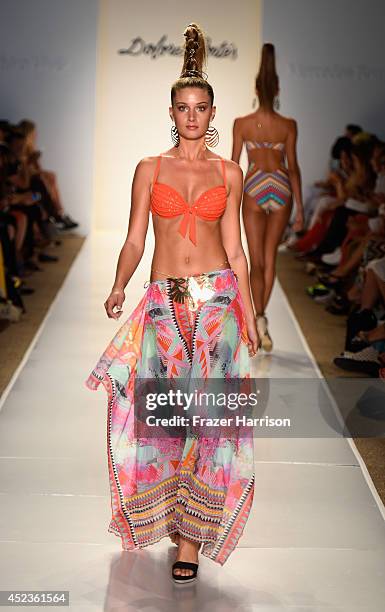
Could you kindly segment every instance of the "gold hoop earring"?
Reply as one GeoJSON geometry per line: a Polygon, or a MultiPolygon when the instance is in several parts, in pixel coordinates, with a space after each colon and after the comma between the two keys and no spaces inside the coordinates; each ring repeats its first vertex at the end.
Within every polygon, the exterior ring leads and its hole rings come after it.
{"type": "Polygon", "coordinates": [[[205,143],[210,147],[214,147],[218,145],[219,141],[219,134],[215,127],[214,126],[210,126],[207,131],[205,137],[205,143]]]}

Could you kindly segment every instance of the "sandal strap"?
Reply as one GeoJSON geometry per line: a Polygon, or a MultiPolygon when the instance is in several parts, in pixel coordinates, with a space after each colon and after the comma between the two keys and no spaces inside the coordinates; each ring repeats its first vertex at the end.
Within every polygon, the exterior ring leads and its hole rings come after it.
{"type": "Polygon", "coordinates": [[[183,569],[190,570],[196,573],[198,569],[198,564],[196,563],[188,562],[178,561],[173,564],[172,568],[173,570],[178,569],[183,569]]]}

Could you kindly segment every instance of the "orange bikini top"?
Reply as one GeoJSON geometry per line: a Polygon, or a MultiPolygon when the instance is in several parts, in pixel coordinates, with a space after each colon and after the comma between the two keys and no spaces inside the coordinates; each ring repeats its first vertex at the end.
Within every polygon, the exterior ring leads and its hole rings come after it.
{"type": "Polygon", "coordinates": [[[153,179],[150,206],[151,213],[164,217],[169,218],[183,215],[178,231],[185,238],[188,226],[189,226],[189,238],[196,247],[196,216],[208,221],[211,221],[221,217],[226,207],[227,197],[225,162],[221,157],[223,177],[223,185],[213,187],[205,191],[197,198],[193,204],[188,204],[179,192],[171,186],[167,184],[157,182],[160,167],[161,157],[159,156],[157,162],[153,179]]]}

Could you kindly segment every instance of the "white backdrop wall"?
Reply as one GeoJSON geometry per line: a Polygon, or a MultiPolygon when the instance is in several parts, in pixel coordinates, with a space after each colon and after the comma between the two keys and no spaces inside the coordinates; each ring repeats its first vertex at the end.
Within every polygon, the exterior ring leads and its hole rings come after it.
{"type": "Polygon", "coordinates": [[[385,41],[384,33],[385,15],[385,0],[289,0],[265,0],[263,7],[263,42],[272,42],[276,45],[277,61],[281,90],[281,113],[296,118],[299,126],[299,155],[305,185],[321,177],[326,168],[330,147],[337,136],[342,134],[347,123],[359,123],[365,129],[385,139],[385,41]]]}
{"type": "MultiPolygon", "coordinates": [[[[168,113],[171,83],[179,76],[183,57],[166,55],[154,59],[148,54],[136,55],[118,54],[118,49],[127,48],[135,37],[140,37],[147,43],[157,43],[163,35],[167,35],[167,43],[182,44],[184,29],[189,22],[196,21],[203,27],[216,47],[227,41],[229,49],[237,47],[237,59],[209,57],[207,72],[215,93],[217,113],[214,123],[220,134],[220,143],[217,148],[218,153],[226,157],[231,156],[231,134],[234,117],[251,111],[259,45],[259,0],[246,0],[236,3],[231,0],[195,0],[191,3],[168,0],[144,0],[136,4],[123,0],[101,0],[98,55],[95,166],[95,204],[94,227],[98,229],[115,230],[120,233],[123,241],[126,234],[130,205],[130,189],[135,166],[141,158],[166,151],[172,144],[170,138],[171,124],[168,113]]],[[[152,244],[151,222],[146,252],[150,252],[152,244]]]]}
{"type": "Polygon", "coordinates": [[[0,35],[0,118],[16,122],[24,118],[36,121],[38,128],[38,145],[43,153],[43,166],[57,173],[65,210],[79,220],[81,231],[88,231],[90,226],[93,178],[92,170],[94,139],[94,119],[98,0],[1,0],[0,35]]]}

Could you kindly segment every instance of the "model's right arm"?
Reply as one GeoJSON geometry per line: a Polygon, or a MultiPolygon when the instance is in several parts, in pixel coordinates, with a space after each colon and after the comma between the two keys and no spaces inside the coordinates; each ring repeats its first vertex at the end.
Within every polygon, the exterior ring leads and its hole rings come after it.
{"type": "Polygon", "coordinates": [[[114,283],[109,297],[104,304],[107,312],[108,317],[118,319],[122,312],[112,312],[115,305],[120,309],[125,298],[124,293],[124,289],[130,279],[138,266],[144,252],[145,242],[148,226],[150,206],[150,196],[151,182],[153,174],[155,161],[150,158],[146,158],[137,165],[132,183],[131,204],[127,236],[119,255],[114,283]]]}
{"type": "Polygon", "coordinates": [[[232,155],[231,159],[239,164],[241,154],[243,145],[243,140],[240,123],[240,118],[235,119],[233,126],[233,142],[232,155]]]}

